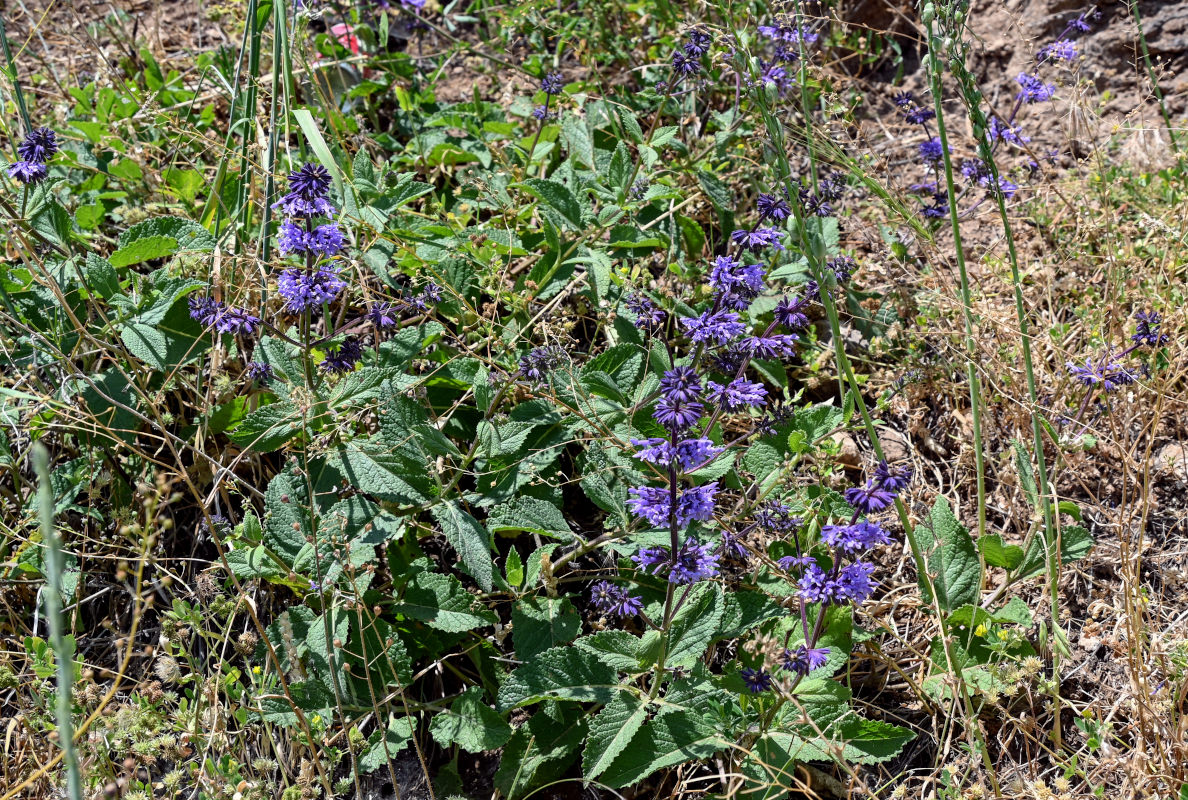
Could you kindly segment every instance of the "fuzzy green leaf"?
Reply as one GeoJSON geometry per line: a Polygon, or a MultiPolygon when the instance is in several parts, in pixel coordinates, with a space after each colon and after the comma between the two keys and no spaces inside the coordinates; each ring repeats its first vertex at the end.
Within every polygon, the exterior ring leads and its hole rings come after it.
{"type": "Polygon", "coordinates": [[[602,774],[602,781],[612,788],[619,788],[635,784],[658,770],[694,760],[707,758],[731,744],[701,716],[682,711],[678,711],[658,717],[646,726],[642,727],[621,754],[602,774]]]}
{"type": "Polygon", "coordinates": [[[544,500],[524,496],[496,506],[491,510],[487,520],[487,526],[494,533],[510,531],[524,531],[552,537],[566,541],[572,541],[574,536],[562,512],[554,505],[544,500]]]}
{"type": "Polygon", "coordinates": [[[648,717],[648,704],[631,692],[621,690],[590,722],[589,733],[583,756],[583,771],[586,779],[594,779],[607,769],[629,744],[648,717]]]}
{"type": "Polygon", "coordinates": [[[500,687],[497,706],[503,711],[549,699],[606,703],[613,697],[618,684],[616,671],[588,652],[567,645],[546,650],[511,673],[500,687]]]}
{"type": "Polygon", "coordinates": [[[498,621],[498,617],[475,600],[455,577],[431,572],[423,572],[410,579],[399,602],[393,605],[393,610],[413,619],[419,620],[436,629],[451,633],[462,632],[491,625],[498,621]]]}
{"type": "Polygon", "coordinates": [[[493,565],[491,556],[490,535],[486,529],[462,507],[460,501],[452,500],[433,508],[431,513],[440,525],[446,538],[458,554],[463,564],[484,591],[492,591],[493,565]]]}
{"type": "Polygon", "coordinates": [[[980,589],[981,568],[976,547],[968,532],[955,517],[946,498],[938,496],[929,516],[932,541],[928,543],[929,552],[927,562],[940,606],[944,611],[951,611],[963,605],[977,603],[980,589]]]}
{"type": "Polygon", "coordinates": [[[581,631],[581,619],[569,598],[525,597],[516,603],[512,610],[513,638],[516,657],[522,661],[526,661],[551,648],[571,642],[581,631]]]}
{"type": "Polygon", "coordinates": [[[449,709],[434,716],[430,724],[430,733],[441,746],[447,747],[454,743],[468,752],[477,753],[502,747],[512,737],[512,729],[506,720],[497,712],[483,701],[483,689],[473,685],[454,701],[449,709]]]}

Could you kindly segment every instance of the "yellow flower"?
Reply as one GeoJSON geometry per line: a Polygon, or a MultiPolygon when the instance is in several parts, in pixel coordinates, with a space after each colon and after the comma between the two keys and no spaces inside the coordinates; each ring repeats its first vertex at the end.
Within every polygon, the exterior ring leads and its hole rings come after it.
{"type": "Polygon", "coordinates": [[[253,674],[258,675],[262,674],[262,670],[260,666],[258,665],[257,665],[252,667],[252,670],[253,674]]]}
{"type": "Polygon", "coordinates": [[[980,637],[984,637],[988,634],[985,625],[979,624],[976,628],[974,632],[976,636],[980,637]]]}

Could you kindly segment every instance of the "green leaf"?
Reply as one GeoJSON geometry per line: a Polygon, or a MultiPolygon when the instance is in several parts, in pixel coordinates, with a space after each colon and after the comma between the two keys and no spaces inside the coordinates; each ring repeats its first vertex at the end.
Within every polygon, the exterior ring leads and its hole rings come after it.
{"type": "Polygon", "coordinates": [[[528,705],[549,699],[606,703],[612,699],[618,684],[616,671],[588,652],[576,648],[565,646],[550,649],[539,654],[530,662],[522,665],[508,676],[499,689],[497,706],[502,710],[528,705]]]}
{"type": "Polygon", "coordinates": [[[828,405],[819,405],[812,408],[796,412],[794,420],[794,427],[803,432],[809,442],[815,442],[828,435],[841,424],[844,417],[843,409],[828,405]]]}
{"type": "Polygon", "coordinates": [[[412,717],[399,717],[394,714],[389,714],[387,728],[375,730],[367,739],[367,745],[359,759],[360,770],[364,773],[370,773],[385,765],[411,742],[415,731],[415,723],[412,717]]]}
{"type": "Polygon", "coordinates": [[[1029,452],[1019,440],[1011,440],[1015,456],[1015,462],[1020,484],[1028,501],[1032,508],[1037,508],[1039,503],[1038,492],[1035,474],[1033,469],[1029,452]]]}
{"type": "Polygon", "coordinates": [[[629,189],[627,182],[631,179],[632,163],[630,154],[623,142],[619,141],[610,162],[607,174],[609,188],[618,189],[623,194],[629,189]]]}
{"type": "Polygon", "coordinates": [[[476,519],[463,509],[460,501],[452,500],[432,508],[431,513],[442,528],[443,534],[459,555],[463,564],[484,591],[491,591],[492,587],[493,568],[490,544],[490,534],[476,519]]]}
{"type": "MultiPolygon", "coordinates": [[[[1066,526],[1061,529],[1061,563],[1066,564],[1084,558],[1091,550],[1094,544],[1093,536],[1082,526],[1066,526]]],[[[1016,574],[1012,575],[1012,580],[1020,580],[1032,577],[1045,571],[1047,563],[1046,550],[1044,541],[1045,537],[1037,534],[1032,540],[1020,565],[1016,574]]]]}
{"type": "Polygon", "coordinates": [[[523,566],[518,552],[515,547],[511,547],[505,561],[505,576],[508,583],[511,587],[518,588],[523,584],[525,575],[523,566]]]}
{"type": "Polygon", "coordinates": [[[521,184],[526,191],[541,200],[546,206],[559,214],[561,218],[572,230],[583,230],[581,205],[578,200],[567,186],[552,180],[532,178],[526,180],[521,184]]]}
{"type": "Polygon", "coordinates": [[[640,729],[623,751],[602,774],[602,782],[613,788],[621,788],[637,783],[658,770],[690,761],[707,758],[731,744],[701,716],[682,711],[676,711],[658,717],[640,729]]]}
{"type": "Polygon", "coordinates": [[[537,655],[553,647],[570,643],[581,631],[581,619],[569,598],[527,597],[517,601],[512,611],[513,639],[516,656],[520,661],[528,661],[537,655]]]}
{"type": "Polygon", "coordinates": [[[74,218],[79,227],[84,230],[94,230],[104,218],[106,211],[105,206],[101,203],[96,202],[78,206],[75,211],[74,218]]]}
{"type": "Polygon", "coordinates": [[[976,547],[968,532],[955,517],[946,498],[938,495],[929,517],[932,541],[928,545],[929,552],[927,562],[940,607],[946,611],[951,611],[963,605],[977,603],[980,591],[981,568],[976,547]]]}
{"type": "Polygon", "coordinates": [[[495,781],[496,786],[508,800],[518,800],[525,797],[531,788],[548,783],[564,773],[586,734],[586,722],[582,710],[566,704],[549,704],[539,713],[533,716],[515,732],[503,750],[495,781]]]}
{"type": "Polygon", "coordinates": [[[121,326],[121,338],[130,353],[156,370],[166,371],[193,360],[204,354],[212,342],[210,338],[196,322],[190,318],[184,304],[174,301],[170,295],[164,295],[149,311],[121,326]],[[157,320],[155,310],[162,308],[167,301],[171,305],[157,320]]]}
{"type": "Polygon", "coordinates": [[[497,615],[480,605],[474,597],[465,590],[460,581],[452,576],[429,572],[422,572],[410,579],[399,602],[394,604],[393,610],[413,619],[423,621],[431,627],[450,633],[459,633],[491,625],[498,621],[497,615]]]}
{"type": "Polygon", "coordinates": [[[423,503],[428,500],[427,463],[416,463],[400,449],[386,446],[384,442],[372,439],[352,442],[338,447],[328,459],[328,466],[341,474],[351,485],[380,499],[412,505],[423,503]]]}
{"type": "Polygon", "coordinates": [[[471,686],[451,704],[450,709],[434,716],[430,724],[430,733],[443,748],[455,744],[468,752],[477,753],[502,747],[512,736],[511,726],[491,707],[482,701],[483,691],[481,687],[471,686]]]}
{"type": "Polygon", "coordinates": [[[583,774],[588,779],[597,778],[623,752],[647,719],[649,705],[631,692],[619,691],[611,702],[606,705],[590,722],[589,733],[583,756],[583,774]]]}
{"type": "Polygon", "coordinates": [[[669,631],[669,645],[666,663],[669,667],[689,667],[700,659],[719,628],[724,612],[724,605],[721,587],[717,582],[706,582],[694,584],[687,600],[674,617],[669,631]]]}
{"type": "Polygon", "coordinates": [[[977,545],[986,563],[992,566],[1000,567],[1010,570],[1016,569],[1023,560],[1024,552],[1021,547],[1014,545],[1006,545],[999,534],[989,534],[978,538],[977,545]]]}
{"type": "Polygon", "coordinates": [[[204,176],[198,170],[169,167],[162,170],[162,176],[169,187],[176,193],[179,198],[188,203],[193,202],[206,183],[204,176]]]}
{"type": "Polygon", "coordinates": [[[86,261],[85,273],[89,287],[104,299],[109,299],[122,292],[117,272],[108,261],[92,253],[88,253],[86,261]]]}
{"type": "Polygon", "coordinates": [[[136,264],[153,259],[168,257],[179,251],[197,251],[208,252],[214,250],[215,240],[207,230],[195,222],[177,217],[157,217],[133,225],[121,234],[118,241],[119,247],[111,256],[110,261],[117,268],[136,264]]]}
{"type": "Polygon", "coordinates": [[[520,497],[494,507],[490,512],[487,521],[488,528],[494,533],[513,531],[525,531],[560,539],[566,541],[571,541],[575,538],[560,509],[547,501],[531,497],[520,497]]]}
{"type": "Polygon", "coordinates": [[[607,665],[617,671],[630,673],[641,671],[640,665],[641,639],[628,631],[616,630],[606,630],[575,640],[574,646],[594,656],[607,665]]]}
{"type": "Polygon", "coordinates": [[[29,221],[30,227],[48,241],[65,250],[69,247],[72,229],[72,219],[68,212],[61,205],[54,201],[49,201],[29,221]]]}
{"type": "Polygon", "coordinates": [[[247,447],[259,452],[270,452],[280,449],[303,430],[304,421],[297,407],[288,400],[260,407],[246,415],[242,421],[229,435],[234,442],[242,447],[247,447]]]}
{"type": "Polygon", "coordinates": [[[916,737],[915,733],[905,728],[881,721],[862,718],[851,714],[837,729],[837,736],[844,742],[842,756],[845,762],[864,764],[882,763],[898,755],[906,745],[916,737]]]}
{"type": "Polygon", "coordinates": [[[575,157],[585,166],[592,169],[595,165],[593,145],[585,117],[574,114],[565,114],[562,121],[561,137],[564,144],[571,157],[575,157]]]}

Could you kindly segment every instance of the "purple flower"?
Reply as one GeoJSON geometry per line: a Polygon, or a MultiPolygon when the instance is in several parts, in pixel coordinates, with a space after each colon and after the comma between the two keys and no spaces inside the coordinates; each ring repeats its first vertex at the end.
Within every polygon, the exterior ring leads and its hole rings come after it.
{"type": "Polygon", "coordinates": [[[312,253],[326,258],[336,254],[342,249],[344,241],[341,231],[336,224],[332,223],[319,226],[311,232],[288,220],[281,224],[278,236],[278,247],[282,255],[294,253],[312,253]]]}
{"type": "Polygon", "coordinates": [[[26,186],[40,182],[48,176],[48,167],[42,163],[30,161],[16,161],[8,166],[8,175],[26,186]]]}
{"type": "Polygon", "coordinates": [[[629,590],[625,587],[617,586],[607,581],[597,581],[591,587],[591,602],[598,611],[602,613],[621,617],[632,616],[639,613],[642,607],[642,601],[637,597],[629,596],[629,590]]]}
{"type": "Polygon", "coordinates": [[[834,275],[836,280],[839,284],[844,284],[848,283],[854,270],[856,269],[856,262],[852,257],[846,256],[840,256],[828,260],[825,265],[834,275]]]}
{"type": "Polygon", "coordinates": [[[565,356],[564,350],[558,345],[545,346],[533,348],[530,352],[521,357],[519,361],[518,374],[535,384],[540,385],[544,383],[549,373],[564,362],[565,356]]]}
{"type": "Polygon", "coordinates": [[[205,327],[212,327],[217,324],[224,311],[224,304],[212,297],[200,297],[192,296],[188,298],[189,316],[205,327]]]}
{"type": "Polygon", "coordinates": [[[246,335],[253,334],[257,329],[260,323],[259,317],[249,314],[245,310],[236,308],[226,308],[215,322],[215,328],[219,333],[242,334],[246,335]]]}
{"type": "Polygon", "coordinates": [[[753,694],[771,690],[773,687],[773,681],[772,676],[762,669],[758,670],[750,668],[744,668],[740,671],[740,675],[748,691],[753,694]]]}
{"type": "Polygon", "coordinates": [[[764,288],[763,280],[764,272],[762,265],[758,264],[743,265],[728,256],[717,257],[710,272],[709,282],[712,288],[720,292],[733,293],[752,298],[758,295],[764,288]]]}
{"type": "Polygon", "coordinates": [[[894,96],[893,101],[896,106],[902,109],[909,107],[914,104],[914,94],[910,91],[903,91],[894,96]]]}
{"type": "Polygon", "coordinates": [[[310,199],[305,198],[294,192],[290,192],[274,203],[272,207],[281,211],[285,216],[299,218],[307,218],[319,216],[330,217],[336,213],[336,208],[326,199],[321,197],[310,199]]]}
{"type": "Polygon", "coordinates": [[[809,307],[809,302],[799,297],[792,297],[784,296],[775,307],[774,315],[777,322],[790,329],[798,329],[808,325],[808,318],[804,311],[809,307]]]}
{"type": "Polygon", "coordinates": [[[816,42],[820,36],[816,33],[799,27],[793,20],[785,18],[778,18],[773,25],[762,25],[758,26],[759,33],[770,39],[793,43],[803,41],[806,45],[816,42]]]}
{"type": "Polygon", "coordinates": [[[1019,188],[1018,184],[1000,175],[996,178],[987,175],[978,182],[987,189],[990,194],[995,196],[1000,193],[1007,199],[1012,198],[1017,192],[1019,188]]]}
{"type": "Polygon", "coordinates": [[[793,345],[798,338],[797,334],[769,334],[765,336],[753,336],[743,339],[740,343],[740,348],[757,358],[766,359],[789,357],[795,353],[793,345]]]}
{"type": "Polygon", "coordinates": [[[18,155],[26,162],[45,164],[59,149],[55,132],[47,127],[38,127],[29,132],[17,147],[18,155]]]}
{"type": "Polygon", "coordinates": [[[722,311],[712,312],[708,311],[696,317],[680,317],[680,324],[685,327],[689,338],[695,343],[711,342],[721,345],[725,344],[742,335],[746,332],[746,326],[740,322],[738,313],[731,311],[722,311]]]}
{"type": "Polygon", "coordinates": [[[826,664],[830,653],[830,648],[826,647],[818,648],[809,648],[802,643],[794,651],[784,650],[782,666],[787,671],[804,676],[826,664]]]}
{"type": "Polygon", "coordinates": [[[885,460],[880,462],[875,468],[872,480],[886,490],[898,493],[907,486],[911,479],[913,473],[910,466],[904,466],[897,469],[892,469],[885,460]]]}
{"type": "Polygon", "coordinates": [[[737,536],[731,532],[723,530],[722,535],[721,553],[722,557],[739,561],[747,561],[749,554],[747,548],[743,545],[741,536],[737,536]]]}
{"type": "Polygon", "coordinates": [[[667,397],[662,397],[657,403],[653,416],[655,419],[670,430],[677,431],[685,430],[695,424],[700,418],[704,410],[703,406],[697,402],[688,402],[674,401],[667,397]]]}
{"type": "Polygon", "coordinates": [[[769,501],[762,506],[755,517],[755,522],[761,527],[768,531],[775,533],[791,533],[799,529],[802,523],[800,519],[792,516],[791,511],[786,505],[773,501],[769,501]]]}
{"type": "Polygon", "coordinates": [[[399,324],[399,318],[397,314],[397,307],[393,303],[384,301],[372,304],[366,315],[369,320],[378,328],[387,328],[394,327],[399,324]]]}
{"type": "Polygon", "coordinates": [[[765,387],[761,384],[749,381],[744,378],[737,378],[725,385],[710,380],[707,385],[707,396],[710,401],[717,404],[725,411],[734,411],[750,406],[758,406],[764,403],[767,393],[765,387]]]}
{"type": "Polygon", "coordinates": [[[787,219],[791,214],[791,210],[786,200],[775,195],[760,193],[756,200],[756,207],[761,220],[770,220],[781,222],[787,219]]]}
{"type": "Polygon", "coordinates": [[[844,494],[846,500],[852,507],[865,514],[872,514],[887,508],[893,503],[896,494],[872,479],[863,487],[854,487],[846,490],[844,494]]]}
{"type": "Polygon", "coordinates": [[[699,57],[690,55],[685,52],[679,50],[674,52],[671,57],[671,65],[674,73],[682,77],[689,77],[697,75],[701,69],[701,63],[699,57]]]}
{"type": "MultiPolygon", "coordinates": [[[[655,527],[667,526],[670,522],[670,490],[666,487],[639,487],[630,489],[627,504],[631,511],[655,527]]],[[[690,488],[679,493],[675,515],[678,526],[683,528],[693,520],[706,521],[712,517],[717,483],[712,482],[703,486],[690,488]]]]}
{"type": "Polygon", "coordinates": [[[639,329],[648,334],[655,334],[662,328],[667,318],[667,313],[658,307],[648,298],[642,295],[633,293],[628,295],[624,298],[624,304],[636,317],[636,325],[639,329]]]}
{"type": "Polygon", "coordinates": [[[668,466],[674,462],[684,471],[699,467],[724,451],[723,447],[713,445],[711,440],[704,438],[688,439],[679,441],[674,448],[669,440],[657,436],[646,439],[631,439],[632,444],[643,449],[635,453],[635,457],[643,461],[661,466],[668,466]]]}
{"type": "Polygon", "coordinates": [[[564,85],[564,79],[561,71],[553,71],[546,74],[541,80],[540,86],[542,91],[551,96],[557,95],[562,92],[564,85]]]}
{"type": "Polygon", "coordinates": [[[735,230],[731,235],[731,240],[739,247],[756,253],[767,247],[772,247],[780,251],[786,250],[782,244],[783,232],[775,228],[758,228],[754,230],[735,230]]]}
{"type": "Polygon", "coordinates": [[[263,362],[253,361],[247,364],[245,372],[246,376],[249,380],[267,383],[274,379],[274,371],[271,365],[263,362]]]}
{"type": "Polygon", "coordinates": [[[1136,333],[1131,336],[1131,342],[1152,347],[1161,346],[1170,340],[1168,335],[1160,332],[1161,318],[1158,312],[1154,311],[1146,312],[1140,311],[1133,314],[1136,321],[1136,333]]]}
{"type": "Polygon", "coordinates": [[[804,555],[800,556],[786,556],[778,559],[776,563],[783,571],[789,571],[795,567],[803,568],[816,563],[812,556],[804,555]]]}
{"type": "Polygon", "coordinates": [[[1033,74],[1021,73],[1016,79],[1022,88],[1017,98],[1022,102],[1028,104],[1043,102],[1051,99],[1055,93],[1055,85],[1044,83],[1038,76],[1033,74]]]}
{"type": "Polygon", "coordinates": [[[285,309],[293,313],[299,313],[322,304],[332,302],[346,285],[338,276],[337,267],[322,267],[310,272],[298,267],[284,270],[278,279],[278,293],[286,302],[285,309]]]}
{"type": "Polygon", "coordinates": [[[671,559],[668,548],[662,547],[646,547],[641,549],[630,559],[634,562],[643,570],[650,573],[655,574],[659,573],[659,568],[667,564],[671,559]]]}
{"type": "Polygon", "coordinates": [[[920,157],[923,161],[933,163],[941,160],[945,154],[945,149],[939,137],[932,137],[919,144],[919,153],[920,157]]]}
{"type": "Polygon", "coordinates": [[[891,538],[878,524],[867,521],[858,521],[851,525],[826,525],[821,529],[821,539],[832,548],[849,553],[864,551],[876,546],[891,543],[891,538]]]}
{"type": "Polygon", "coordinates": [[[985,164],[980,159],[974,158],[962,160],[960,170],[963,176],[968,180],[972,182],[978,182],[989,176],[989,171],[985,164]]]}
{"type": "Polygon", "coordinates": [[[828,603],[836,601],[840,596],[838,583],[829,577],[829,574],[815,562],[806,565],[805,570],[798,583],[798,595],[807,602],[816,603],[828,603]]]}
{"type": "Polygon", "coordinates": [[[833,214],[833,210],[826,198],[822,197],[806,188],[799,189],[798,196],[806,214],[822,217],[830,216],[833,214]]]}
{"type": "Polygon", "coordinates": [[[329,188],[331,184],[331,176],[325,167],[315,163],[310,163],[291,173],[288,177],[289,191],[309,200],[326,197],[329,188]]]}
{"type": "Polygon", "coordinates": [[[700,545],[690,536],[679,551],[669,573],[668,581],[676,585],[689,585],[719,575],[719,556],[713,549],[713,545],[700,545]]]}
{"type": "Polygon", "coordinates": [[[1076,41],[1068,39],[1062,39],[1051,43],[1041,48],[1037,55],[1037,60],[1040,64],[1052,59],[1062,60],[1071,62],[1078,57],[1076,41]]]}
{"type": "Polygon", "coordinates": [[[1072,362],[1067,362],[1066,366],[1073,377],[1087,387],[1099,386],[1106,392],[1114,391],[1124,385],[1134,383],[1136,377],[1117,362],[1104,355],[1096,364],[1092,357],[1087,358],[1084,365],[1079,365],[1072,362]]]}
{"type": "Polygon", "coordinates": [[[1012,126],[1002,121],[996,117],[992,117],[989,122],[988,133],[991,141],[999,140],[1018,145],[1022,145],[1031,141],[1030,137],[1023,135],[1019,126],[1012,126]]]}
{"type": "Polygon", "coordinates": [[[700,29],[691,29],[686,34],[687,40],[683,48],[686,54],[692,58],[698,58],[708,52],[709,48],[712,43],[712,36],[707,32],[700,29]]]}
{"type": "Polygon", "coordinates": [[[678,366],[672,369],[665,371],[660,381],[660,391],[663,396],[674,402],[691,402],[699,399],[702,392],[701,376],[690,366],[678,366]]]}
{"type": "Polygon", "coordinates": [[[845,566],[841,571],[836,582],[836,589],[837,597],[842,600],[847,600],[857,605],[864,603],[873,592],[878,584],[869,578],[875,569],[874,564],[868,562],[856,561],[845,566]]]}
{"type": "Polygon", "coordinates": [[[437,304],[443,301],[443,288],[432,281],[427,283],[422,287],[421,296],[425,302],[437,304]]]}
{"type": "Polygon", "coordinates": [[[348,338],[338,347],[330,349],[321,363],[322,369],[328,373],[344,373],[353,371],[363,355],[362,346],[356,338],[348,338]]]}
{"type": "Polygon", "coordinates": [[[532,112],[532,117],[537,120],[543,122],[549,121],[555,118],[556,114],[554,112],[550,112],[545,105],[537,105],[532,112]]]}
{"type": "Polygon", "coordinates": [[[911,124],[917,124],[922,125],[931,119],[935,117],[935,112],[931,109],[920,107],[915,107],[905,112],[905,121],[911,124]]]}

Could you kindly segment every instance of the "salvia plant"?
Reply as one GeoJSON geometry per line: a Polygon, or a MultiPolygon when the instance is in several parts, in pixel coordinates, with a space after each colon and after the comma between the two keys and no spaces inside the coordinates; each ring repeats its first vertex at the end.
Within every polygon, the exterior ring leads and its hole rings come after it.
{"type": "MultiPolygon", "coordinates": [[[[647,59],[559,3],[503,9],[496,27],[484,2],[465,11],[418,1],[248,3],[239,52],[224,47],[200,62],[230,94],[218,112],[144,50],[125,64],[145,74],[121,87],[78,87],[67,124],[33,125],[10,52],[4,50],[21,120],[5,170],[9,258],[0,268],[6,387],[0,434],[15,453],[36,455],[36,471],[4,455],[1,499],[23,533],[3,543],[6,573],[46,583],[28,594],[21,720],[51,752],[4,800],[63,772],[66,794],[231,798],[365,797],[386,780],[400,797],[412,770],[429,778],[433,796],[535,797],[569,781],[596,796],[780,798],[851,792],[904,797],[919,759],[941,752],[920,720],[939,720],[963,771],[1003,795],[993,764],[1003,710],[1051,725],[1042,748],[1070,781],[1080,767],[1062,737],[1062,662],[1072,651],[1060,605],[1062,570],[1091,552],[1093,521],[1060,491],[1059,471],[1089,450],[1088,432],[1175,360],[1172,306],[1127,300],[1135,329],[1086,353],[1032,358],[1036,330],[1015,245],[1018,216],[1064,155],[1036,148],[1102,14],[1079,8],[992,104],[971,68],[967,2],[920,4],[924,83],[868,100],[894,108],[893,149],[913,161],[907,181],[877,173],[844,128],[860,102],[834,76],[849,33],[829,3],[717,4],[692,25],[664,2],[631,30],[651,43],[647,59]],[[958,296],[966,386],[970,434],[943,463],[974,472],[975,486],[953,487],[909,445],[892,454],[884,434],[911,381],[877,387],[925,314],[922,296],[958,296]],[[1001,276],[987,266],[984,283],[1014,297],[1021,433],[989,434],[981,319],[961,234],[980,218],[995,218],[1006,248],[1001,276]],[[168,151],[165,138],[123,143],[143,112],[160,128],[185,123],[204,147],[227,113],[218,168],[160,167],[160,204],[134,200],[146,174],[133,155],[168,151]],[[443,47],[502,76],[497,103],[477,83],[448,101],[443,47]],[[956,267],[930,271],[929,291],[874,292],[865,282],[931,259],[956,267]],[[637,92],[602,92],[593,65],[631,64],[637,92]],[[876,209],[890,257],[851,233],[851,222],[876,209]],[[129,630],[99,655],[95,605],[110,592],[109,627],[129,630]],[[892,609],[911,616],[910,636],[886,624],[892,609]],[[86,553],[81,536],[120,555],[86,553]]],[[[945,766],[938,796],[977,798],[945,766]]],[[[1077,716],[1076,730],[1107,738],[1110,724],[1077,716]]],[[[19,696],[20,680],[0,662],[0,690],[19,696]]],[[[621,23],[640,9],[613,8],[621,23]]]]}

